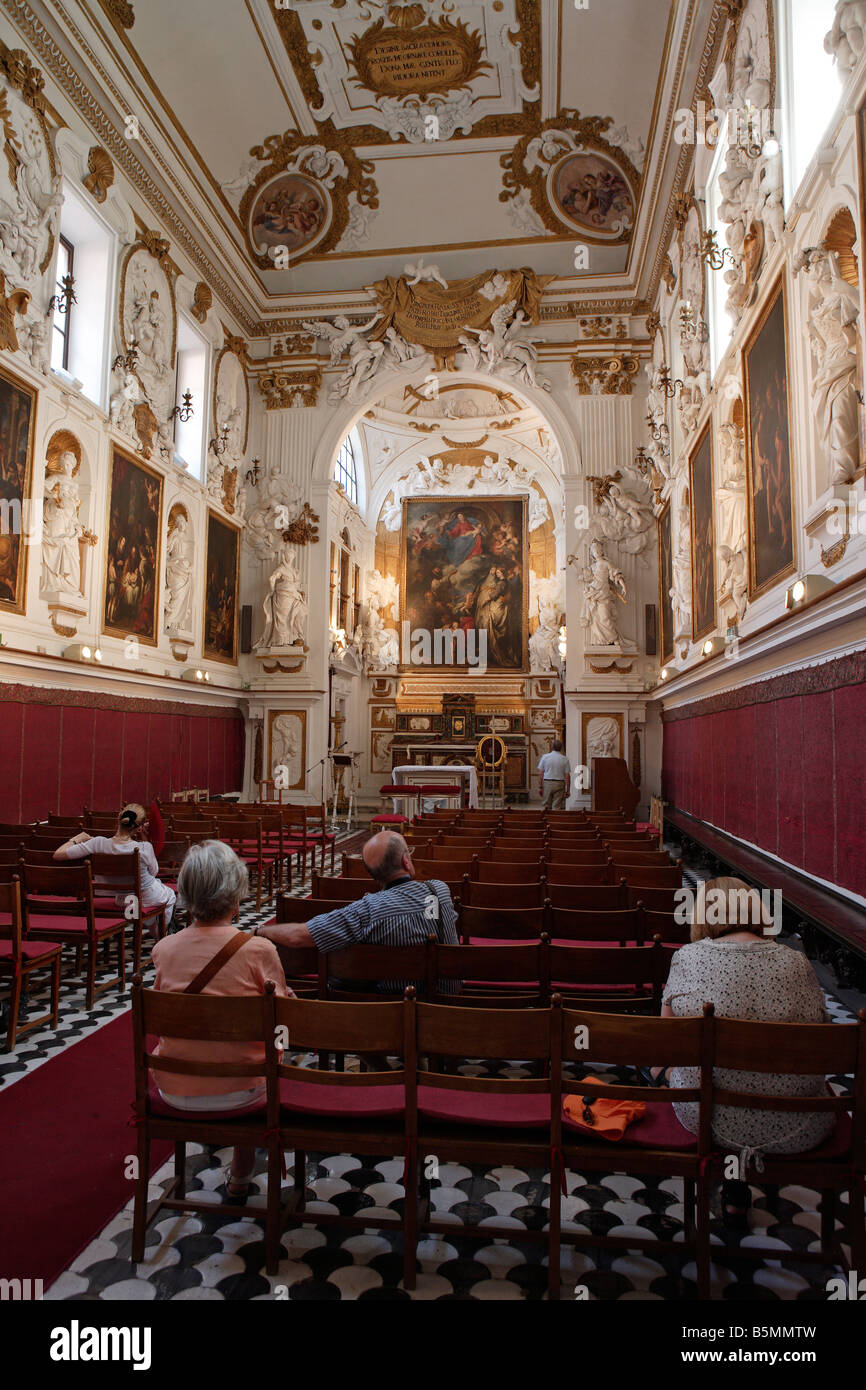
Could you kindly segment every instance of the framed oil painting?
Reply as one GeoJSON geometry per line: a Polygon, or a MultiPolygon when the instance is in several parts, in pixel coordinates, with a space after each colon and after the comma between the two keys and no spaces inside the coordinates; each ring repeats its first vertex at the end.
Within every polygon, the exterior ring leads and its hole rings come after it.
{"type": "Polygon", "coordinates": [[[240,558],[239,530],[215,513],[208,510],[203,643],[203,654],[205,658],[234,665],[237,661],[238,593],[239,562],[240,558]]]}
{"type": "Polygon", "coordinates": [[[0,369],[0,610],[21,613],[25,610],[27,559],[28,546],[25,540],[29,526],[28,505],[30,493],[37,393],[0,369]]]}
{"type": "Polygon", "coordinates": [[[161,518],[163,487],[162,476],[142,462],[115,450],[112,459],[110,483],[103,613],[103,632],[124,638],[134,637],[144,644],[156,646],[158,638],[158,578],[161,566],[161,518]]]}
{"type": "Polygon", "coordinates": [[[401,652],[404,665],[481,666],[485,648],[487,669],[519,671],[526,668],[528,637],[528,564],[526,499],[517,497],[404,498],[403,513],[401,620],[409,624],[410,652],[401,652]]]}
{"type": "Polygon", "coordinates": [[[749,599],[755,598],[795,570],[792,474],[790,446],[788,382],[786,346],[786,311],[783,284],[779,280],[742,351],[745,394],[748,517],[749,525],[749,599]]]}
{"type": "Polygon", "coordinates": [[[659,596],[661,661],[663,665],[674,658],[674,625],[671,592],[673,583],[672,544],[672,527],[670,501],[658,517],[659,596]]]}
{"type": "Polygon", "coordinates": [[[707,424],[689,460],[690,526],[692,567],[691,589],[692,607],[692,639],[697,641],[713,630],[716,624],[715,585],[715,568],[714,499],[711,430],[707,424]]]}
{"type": "Polygon", "coordinates": [[[557,213],[565,222],[598,240],[619,240],[633,222],[635,209],[634,196],[624,173],[613,159],[603,153],[588,150],[569,154],[551,170],[549,178],[549,196],[557,213]]]}

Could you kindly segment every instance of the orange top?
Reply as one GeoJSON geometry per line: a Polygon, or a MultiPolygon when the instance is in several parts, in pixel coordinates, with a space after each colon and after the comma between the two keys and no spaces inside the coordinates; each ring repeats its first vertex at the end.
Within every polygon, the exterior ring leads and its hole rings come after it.
{"type": "MultiPolygon", "coordinates": [[[[181,992],[236,933],[237,926],[222,924],[211,927],[194,925],[161,940],[153,947],[152,958],[156,970],[155,989],[168,992],[181,992]]],[[[252,937],[225,964],[201,992],[206,995],[245,996],[264,994],[267,981],[273,981],[279,996],[290,997],[278,952],[272,942],[260,937],[252,937]]],[[[178,1060],[248,1062],[264,1060],[264,1045],[255,1043],[210,1043],[186,1039],[160,1038],[154,1051],[158,1055],[178,1060]]],[[[153,1076],[160,1089],[171,1095],[219,1095],[264,1085],[264,1078],[228,1076],[204,1077],[154,1071],[153,1076]]]]}

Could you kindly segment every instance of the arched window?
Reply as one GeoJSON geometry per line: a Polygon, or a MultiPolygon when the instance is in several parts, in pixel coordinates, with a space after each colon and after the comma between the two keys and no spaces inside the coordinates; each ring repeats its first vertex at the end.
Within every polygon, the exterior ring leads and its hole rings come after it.
{"type": "Polygon", "coordinates": [[[347,436],[341,447],[335,464],[334,479],[342,487],[350,501],[357,506],[358,502],[358,474],[355,450],[351,436],[347,436]]]}

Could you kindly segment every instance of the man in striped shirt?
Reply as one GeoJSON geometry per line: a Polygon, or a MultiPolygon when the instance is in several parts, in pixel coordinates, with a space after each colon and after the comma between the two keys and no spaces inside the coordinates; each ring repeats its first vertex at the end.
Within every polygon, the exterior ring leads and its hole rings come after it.
{"type": "MultiPolygon", "coordinates": [[[[455,911],[447,884],[438,880],[419,882],[416,878],[410,850],[404,838],[394,832],[381,832],[366,842],[361,853],[365,866],[380,890],[302,924],[276,924],[259,928],[258,932],[278,946],[314,946],[321,952],[334,951],[347,946],[367,943],[400,946],[423,943],[431,934],[444,944],[458,945],[455,911]]],[[[373,986],[385,993],[399,992],[409,982],[379,981],[373,986]]],[[[443,982],[444,992],[458,993],[458,981],[443,982]]]]}

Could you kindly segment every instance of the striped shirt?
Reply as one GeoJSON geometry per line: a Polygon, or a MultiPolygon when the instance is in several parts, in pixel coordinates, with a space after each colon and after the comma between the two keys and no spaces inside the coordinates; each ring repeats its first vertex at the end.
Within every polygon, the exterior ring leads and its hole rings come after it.
{"type": "MultiPolygon", "coordinates": [[[[438,880],[422,881],[407,878],[390,887],[363,897],[329,913],[311,919],[306,924],[318,952],[330,952],[352,945],[365,944],[404,946],[424,943],[433,933],[442,944],[458,945],[455,911],[447,884],[438,880]]],[[[374,988],[383,993],[400,992],[414,981],[377,981],[374,988]]],[[[439,988],[446,993],[459,993],[459,981],[442,981],[439,988]]]]}

